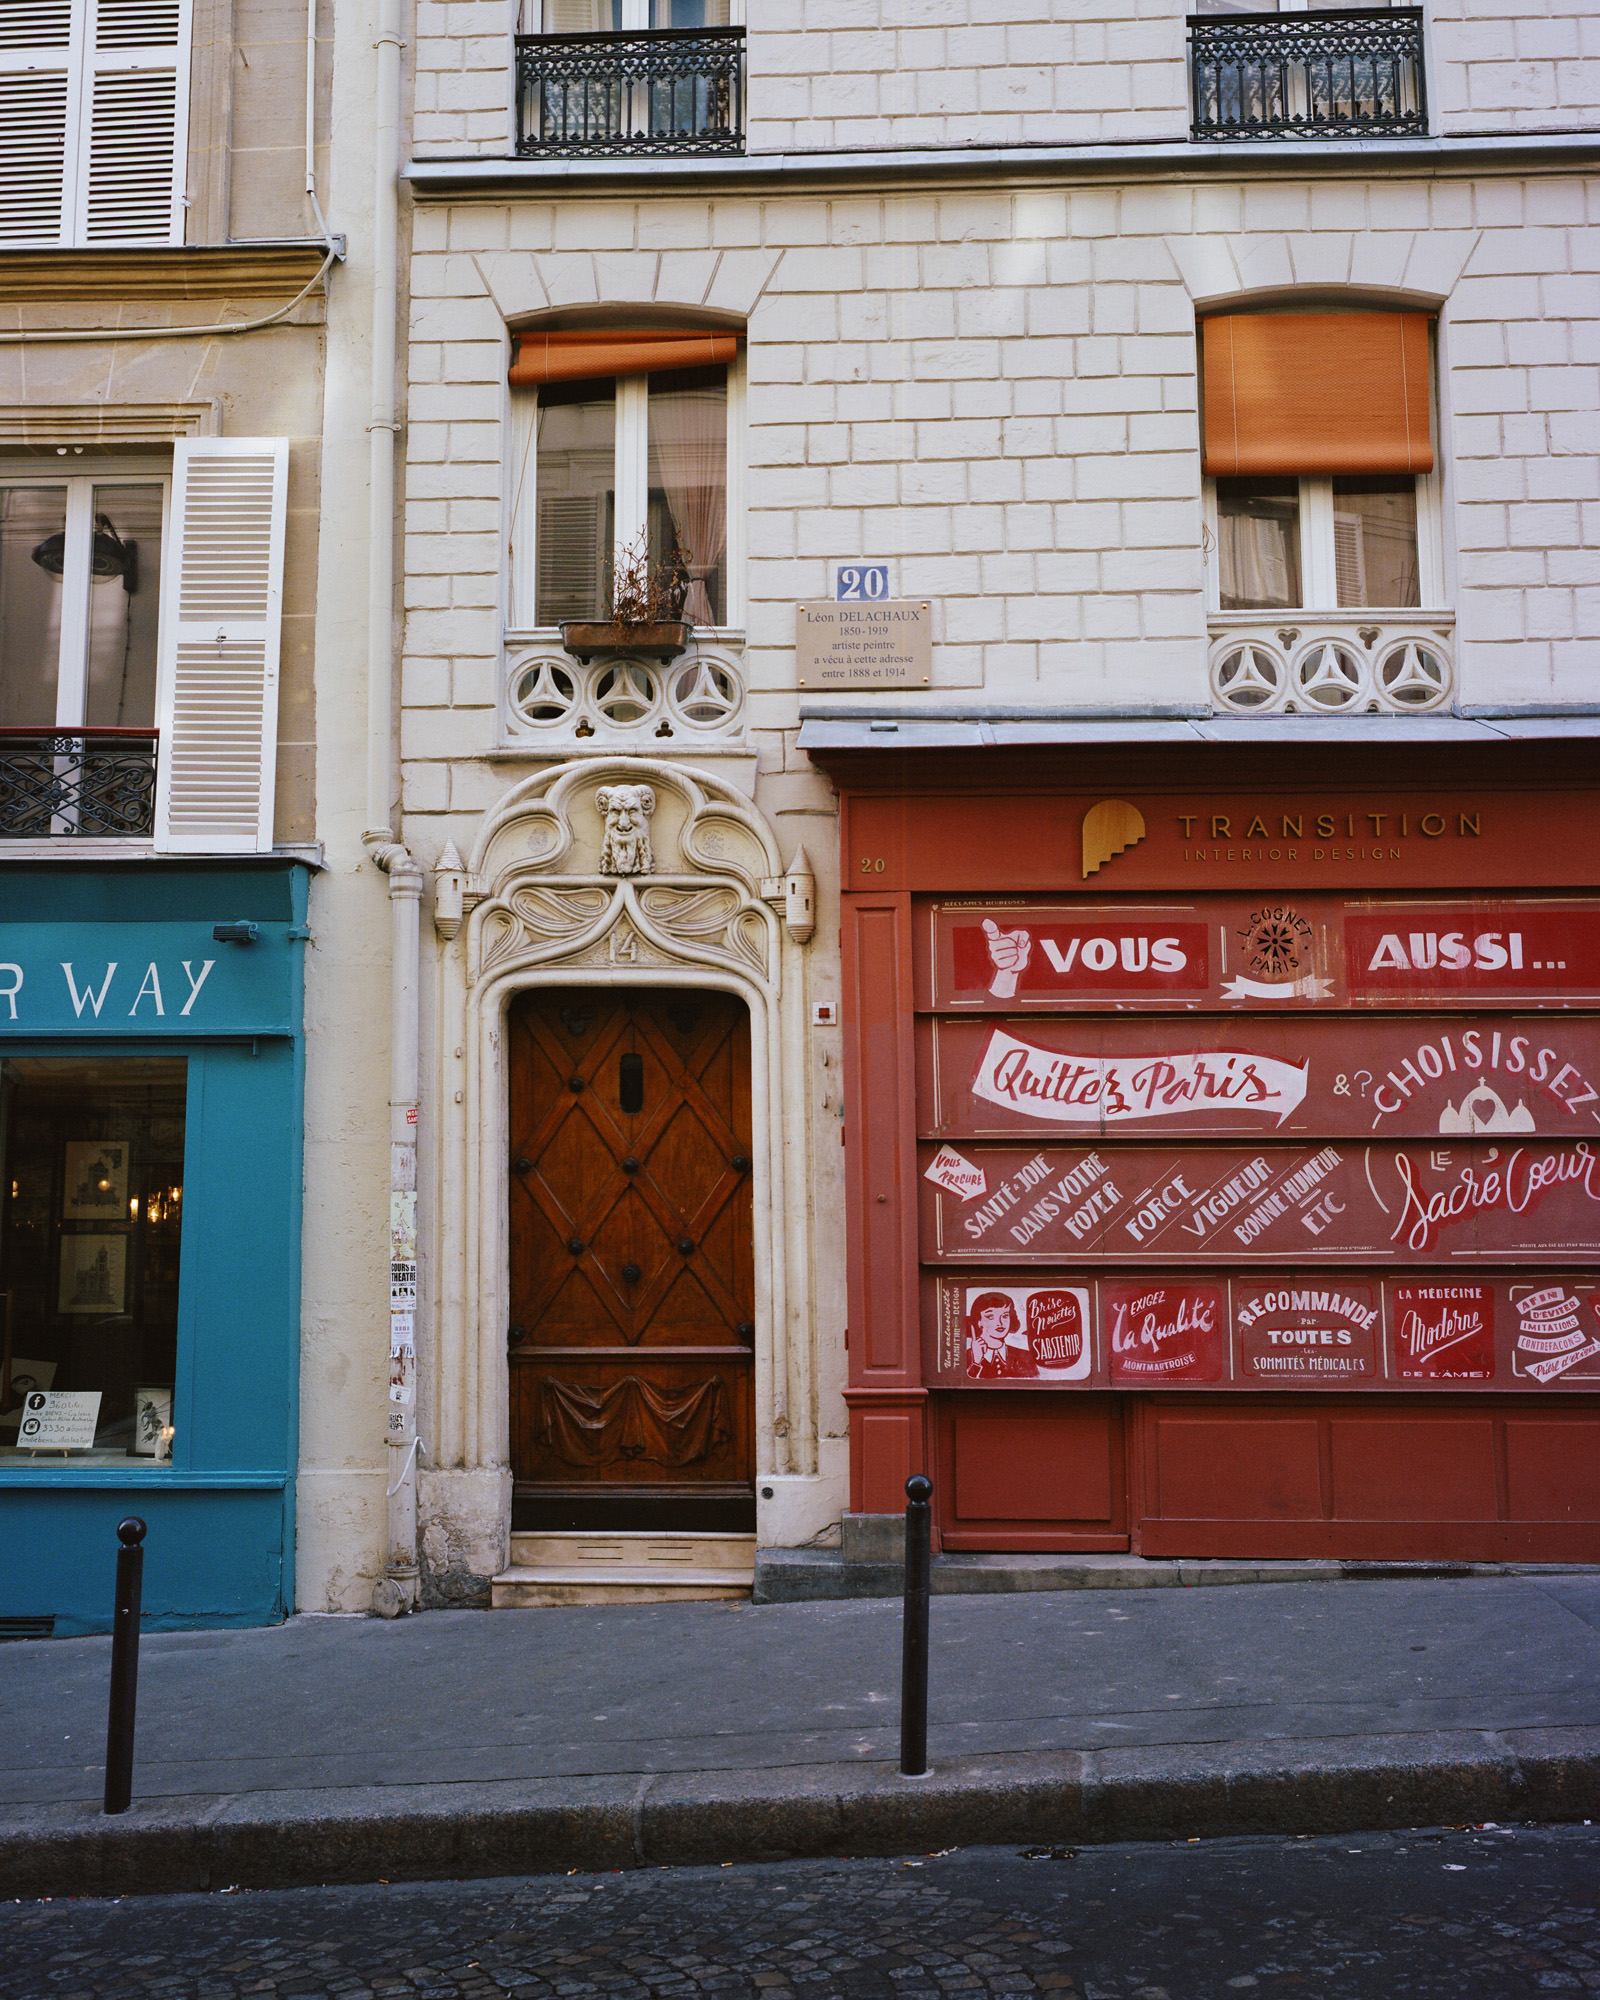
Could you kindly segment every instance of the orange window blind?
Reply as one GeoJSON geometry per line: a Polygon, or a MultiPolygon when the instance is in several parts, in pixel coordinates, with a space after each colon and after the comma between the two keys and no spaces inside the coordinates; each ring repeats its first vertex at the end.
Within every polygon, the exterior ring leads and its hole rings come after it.
{"type": "Polygon", "coordinates": [[[1202,322],[1205,450],[1204,470],[1209,476],[1427,473],[1433,469],[1428,320],[1422,313],[1268,314],[1209,317],[1202,322]]]}
{"type": "Polygon", "coordinates": [[[732,362],[738,351],[739,335],[729,332],[674,329],[649,331],[590,329],[519,334],[508,380],[512,386],[536,386],[540,384],[636,375],[732,362]]]}

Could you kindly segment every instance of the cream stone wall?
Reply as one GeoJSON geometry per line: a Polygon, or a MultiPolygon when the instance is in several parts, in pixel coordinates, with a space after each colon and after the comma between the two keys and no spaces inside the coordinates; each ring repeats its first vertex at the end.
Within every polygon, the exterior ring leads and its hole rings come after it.
{"type": "MultiPolygon", "coordinates": [[[[1168,0],[748,0],[748,151],[765,152],[1186,141],[1189,132],[1185,7],[1168,0]]],[[[1564,131],[1585,125],[1600,107],[1600,29],[1580,0],[1529,0],[1527,7],[1440,0],[1427,11],[1428,93],[1437,132],[1564,131]]],[[[511,64],[514,0],[421,0],[417,8],[416,144],[419,157],[507,154],[513,139],[511,64]]]]}
{"type": "Polygon", "coordinates": [[[1243,299],[1347,298],[1421,307],[1440,315],[1440,432],[1447,594],[1458,614],[1459,686],[1465,703],[1590,699],[1600,337],[1595,184],[1555,176],[1138,186],[882,197],[488,203],[420,210],[414,259],[405,744],[408,804],[427,813],[482,806],[499,781],[476,757],[496,742],[507,324],[553,307],[598,304],[714,305],[748,318],[749,728],[765,773],[792,769],[794,601],[824,594],[829,557],[893,557],[900,591],[934,602],[934,688],[1010,703],[1093,707],[1206,701],[1195,314],[1243,299]]]}

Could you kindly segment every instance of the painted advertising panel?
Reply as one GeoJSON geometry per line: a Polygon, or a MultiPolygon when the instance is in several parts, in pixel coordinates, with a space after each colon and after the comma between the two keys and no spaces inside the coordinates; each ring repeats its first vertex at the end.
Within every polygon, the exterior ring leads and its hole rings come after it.
{"type": "Polygon", "coordinates": [[[1600,1281],[1570,1276],[1464,1278],[1450,1271],[1387,1278],[1377,1272],[1311,1273],[1097,1276],[1080,1269],[1019,1283],[1014,1276],[930,1277],[923,1295],[931,1380],[942,1386],[1222,1389],[1375,1391],[1600,1392],[1600,1281]]]}
{"type": "Polygon", "coordinates": [[[1462,1137],[1502,1133],[1600,1137],[1600,1021],[1590,1016],[1366,1017],[1300,1015],[1289,1019],[921,1018],[917,1024],[918,1106],[923,1135],[950,1140],[996,1137],[1195,1135],[1462,1137]]]}
{"type": "Polygon", "coordinates": [[[921,1145],[921,1245],[927,1260],[1103,1263],[1356,1261],[1377,1258],[1396,1263],[1600,1261],[1600,1145],[1535,1139],[1494,1145],[1479,1139],[1442,1145],[1341,1142],[1198,1147],[975,1147],[958,1157],[979,1171],[965,1187],[951,1188],[944,1170],[957,1147],[921,1145]]]}
{"type": "Polygon", "coordinates": [[[1600,793],[1557,784],[1532,792],[1470,787],[1447,791],[1380,788],[1355,793],[1315,788],[1250,792],[1137,794],[1111,797],[1014,780],[1006,790],[945,788],[935,796],[908,796],[899,784],[845,794],[843,821],[846,884],[943,895],[992,893],[1003,866],[1009,888],[1054,892],[1086,885],[1104,894],[1256,892],[1295,896],[1350,890],[1424,895],[1498,887],[1593,887],[1593,854],[1600,843],[1600,793]]]}
{"type": "Polygon", "coordinates": [[[1579,898],[1381,899],[1256,896],[1091,904],[1009,899],[929,902],[919,918],[919,1005],[943,1010],[998,1012],[1102,1010],[1289,1010],[1380,1007],[1407,1004],[1483,1008],[1600,1006],[1600,901],[1579,898]]]}

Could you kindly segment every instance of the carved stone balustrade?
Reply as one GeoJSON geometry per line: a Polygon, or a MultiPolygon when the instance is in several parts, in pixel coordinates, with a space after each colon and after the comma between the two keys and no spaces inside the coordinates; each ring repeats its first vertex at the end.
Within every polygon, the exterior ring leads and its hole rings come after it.
{"type": "Polygon", "coordinates": [[[1263,612],[1223,614],[1210,620],[1209,678],[1211,697],[1219,711],[1241,715],[1370,713],[1419,714],[1449,707],[1454,695],[1453,613],[1342,611],[1334,613],[1263,612]]]}

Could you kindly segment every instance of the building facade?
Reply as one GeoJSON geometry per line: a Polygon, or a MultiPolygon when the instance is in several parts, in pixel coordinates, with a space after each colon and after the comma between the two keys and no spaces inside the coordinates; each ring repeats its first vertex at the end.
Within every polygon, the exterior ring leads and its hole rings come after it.
{"type": "Polygon", "coordinates": [[[386,1171],[381,1068],[369,1124],[322,1093],[306,1118],[305,1081],[361,1075],[363,925],[385,946],[383,880],[361,848],[367,797],[339,753],[366,725],[341,721],[339,593],[319,595],[319,577],[365,565],[366,398],[347,408],[370,339],[365,276],[341,292],[343,258],[372,261],[370,133],[346,118],[340,146],[328,140],[334,102],[363,94],[315,9],[61,4],[17,23],[0,58],[8,144],[0,172],[0,381],[0,986],[0,1273],[0,1478],[11,1539],[0,1612],[10,1631],[68,1633],[110,1625],[116,1521],[132,1512],[148,1523],[144,1613],[155,1624],[264,1623],[295,1608],[297,1546],[321,1603],[328,1517],[365,1533],[368,1595],[384,1563],[386,1171]],[[360,442],[354,537],[345,460],[324,480],[325,413],[360,442]],[[329,1504],[328,1461],[362,1492],[329,1504]],[[320,1390],[331,1370],[353,1378],[336,1410],[320,1390]]]}
{"type": "Polygon", "coordinates": [[[0,177],[0,529],[1,1473],[24,1549],[0,1610],[26,1631],[105,1624],[115,1519],[150,1520],[147,1609],[168,1623],[783,1589],[783,1550],[867,1551],[912,1471],[930,1472],[942,1546],[1185,1555],[1597,1559],[1600,1384],[1595,695],[1600,467],[1596,60],[1579,13],[891,6],[887,0],[536,0],[130,15],[64,1],[0,59],[18,150],[0,177]]]}
{"type": "Polygon", "coordinates": [[[645,1532],[754,1531],[763,1549],[829,1539],[843,1516],[897,1511],[908,1473],[931,1471],[944,1546],[1361,1557],[1594,1554],[1600,1358],[1592,1171],[1594,830],[1596,391],[1595,69],[1578,15],[966,7],[534,7],[483,1],[418,17],[413,131],[402,740],[405,838],[436,884],[423,999],[421,1348],[425,1573],[537,1599],[593,1533],[645,1532]],[[612,592],[676,550],[687,634],[605,624],[612,592]],[[807,632],[853,600],[894,661],[814,653],[807,632]],[[664,1182],[646,1188],[653,1148],[686,1117],[696,1130],[664,1182]],[[705,1271],[693,1200],[739,1232],[705,1271]],[[693,1111],[702,1054],[724,1094],[693,1111]],[[896,608],[927,649],[893,650],[896,608]]]}

